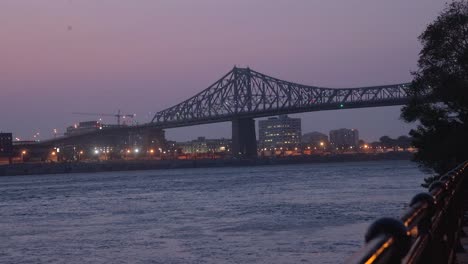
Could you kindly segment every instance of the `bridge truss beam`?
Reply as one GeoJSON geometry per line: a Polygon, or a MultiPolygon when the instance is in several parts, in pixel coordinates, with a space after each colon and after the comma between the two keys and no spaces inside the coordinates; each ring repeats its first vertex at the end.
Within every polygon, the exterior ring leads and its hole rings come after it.
{"type": "Polygon", "coordinates": [[[409,98],[407,91],[409,83],[391,85],[357,88],[336,89],[310,86],[289,82],[268,76],[247,68],[235,68],[234,68],[219,80],[198,94],[181,103],[157,113],[150,123],[164,127],[175,127],[219,122],[230,121],[241,118],[255,118],[276,115],[325,110],[384,106],[401,105],[406,103],[409,98]]]}

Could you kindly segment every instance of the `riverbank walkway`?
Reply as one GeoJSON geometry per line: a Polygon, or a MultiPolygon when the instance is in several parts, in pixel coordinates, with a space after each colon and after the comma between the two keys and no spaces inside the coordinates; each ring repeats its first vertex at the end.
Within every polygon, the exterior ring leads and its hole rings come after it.
{"type": "MultiPolygon", "coordinates": [[[[465,251],[457,254],[457,259],[460,264],[468,264],[468,218],[466,217],[465,217],[465,221],[463,229],[464,231],[465,236],[461,238],[461,243],[464,250],[465,251]]],[[[464,214],[466,215],[464,216],[468,216],[468,214],[464,214]]]]}

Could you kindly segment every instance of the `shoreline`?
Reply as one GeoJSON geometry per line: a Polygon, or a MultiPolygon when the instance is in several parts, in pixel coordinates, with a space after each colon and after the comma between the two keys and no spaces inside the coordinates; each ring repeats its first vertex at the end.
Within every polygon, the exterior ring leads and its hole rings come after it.
{"type": "Polygon", "coordinates": [[[407,152],[387,152],[389,153],[367,154],[362,153],[350,154],[344,154],[320,156],[307,156],[285,157],[246,159],[208,159],[186,160],[135,160],[125,161],[121,160],[115,161],[86,162],[48,163],[23,163],[0,166],[0,176],[42,175],[47,174],[90,173],[120,171],[152,170],[169,169],[196,168],[225,167],[233,167],[256,166],[297,164],[318,163],[347,162],[371,161],[386,160],[411,160],[413,153],[407,152]]]}

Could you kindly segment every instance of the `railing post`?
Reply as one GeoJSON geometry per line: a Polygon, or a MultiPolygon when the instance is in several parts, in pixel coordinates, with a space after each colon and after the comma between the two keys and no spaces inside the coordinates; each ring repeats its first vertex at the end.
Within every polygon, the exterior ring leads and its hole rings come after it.
{"type": "Polygon", "coordinates": [[[457,263],[457,252],[463,249],[460,242],[465,212],[468,208],[468,161],[461,164],[441,177],[436,177],[437,181],[433,182],[429,188],[429,193],[421,193],[412,198],[408,210],[401,216],[401,221],[388,218],[380,219],[371,225],[366,235],[366,243],[362,249],[354,254],[347,262],[351,264],[362,263],[404,263],[408,264],[429,263],[457,263]]]}
{"type": "MultiPolygon", "coordinates": [[[[380,258],[385,259],[389,263],[401,263],[402,258],[406,255],[410,248],[410,238],[407,233],[405,225],[399,220],[391,218],[382,218],[372,223],[365,235],[365,242],[367,243],[381,235],[387,236],[391,237],[395,250],[391,251],[389,255],[376,255],[375,258],[376,260],[380,258]]],[[[388,245],[383,244],[382,248],[384,248],[388,245]]]]}
{"type": "MultiPolygon", "coordinates": [[[[429,193],[419,193],[413,197],[409,205],[410,208],[414,208],[416,210],[419,208],[424,208],[425,212],[419,220],[415,219],[410,219],[411,223],[407,223],[410,235],[411,234],[413,243],[418,238],[423,241],[420,243],[430,243],[431,239],[432,219],[436,210],[436,204],[433,196],[429,193]],[[416,222],[416,225],[413,223],[416,222]]],[[[412,247],[409,254],[405,259],[406,263],[431,263],[431,252],[428,247],[412,247]]]]}

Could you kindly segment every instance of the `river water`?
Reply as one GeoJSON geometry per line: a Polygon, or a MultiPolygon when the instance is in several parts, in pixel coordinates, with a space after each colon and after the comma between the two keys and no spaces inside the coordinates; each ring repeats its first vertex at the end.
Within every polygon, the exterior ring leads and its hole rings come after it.
{"type": "Polygon", "coordinates": [[[382,162],[363,162],[227,168],[208,168],[54,175],[0,177],[0,263],[339,263],[362,245],[365,230],[372,221],[383,216],[399,216],[413,195],[425,190],[420,186],[424,177],[414,164],[407,161],[386,161],[382,162]]]}

